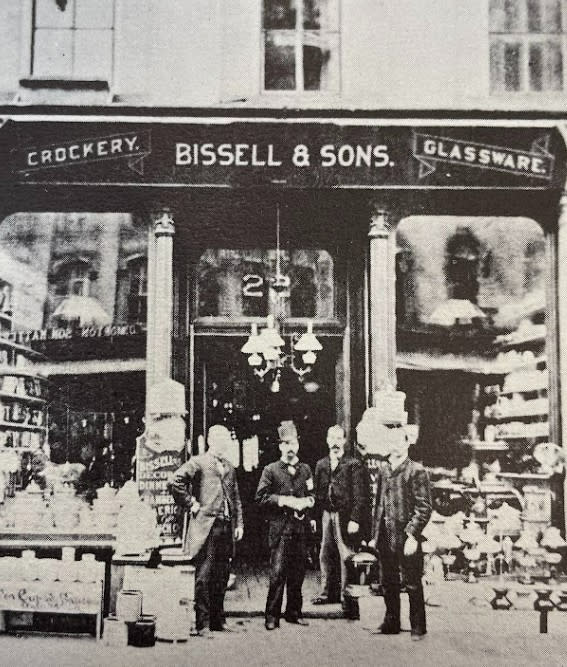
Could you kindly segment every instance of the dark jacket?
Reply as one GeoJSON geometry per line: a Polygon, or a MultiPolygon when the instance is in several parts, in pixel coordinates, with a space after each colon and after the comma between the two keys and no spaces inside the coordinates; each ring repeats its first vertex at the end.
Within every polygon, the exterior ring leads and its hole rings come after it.
{"type": "Polygon", "coordinates": [[[278,497],[282,495],[300,498],[314,497],[314,485],[310,467],[306,463],[300,462],[296,464],[296,473],[292,476],[288,471],[288,465],[279,459],[278,461],[267,465],[264,469],[256,493],[256,502],[267,511],[269,522],[268,542],[271,549],[277,547],[280,539],[284,532],[301,536],[307,534],[310,529],[311,512],[308,510],[303,514],[303,518],[298,518],[292,509],[278,506],[278,497]]]}
{"type": "Polygon", "coordinates": [[[343,454],[334,472],[331,472],[330,460],[328,456],[318,461],[315,470],[315,493],[317,513],[321,514],[323,510],[338,512],[343,540],[350,546],[357,547],[362,539],[367,539],[366,533],[368,529],[370,510],[370,503],[368,483],[363,464],[357,459],[343,454]],[[359,532],[354,535],[348,535],[347,526],[349,521],[353,521],[359,524],[359,532]]]}
{"type": "Polygon", "coordinates": [[[377,490],[373,522],[373,538],[378,546],[381,532],[385,527],[387,542],[391,551],[403,554],[403,549],[406,537],[411,534],[420,542],[422,533],[429,520],[432,512],[431,490],[428,473],[422,465],[408,458],[393,472],[388,462],[379,462],[377,471],[377,490]]]}
{"type": "Polygon", "coordinates": [[[205,543],[216,517],[223,498],[223,487],[229,506],[233,528],[243,527],[243,519],[241,501],[234,467],[230,463],[225,462],[223,476],[219,472],[215,457],[208,453],[191,458],[174,473],[169,486],[176,503],[189,510],[191,506],[191,499],[193,494],[201,506],[195,517],[191,516],[184,547],[190,558],[194,558],[205,543]]]}

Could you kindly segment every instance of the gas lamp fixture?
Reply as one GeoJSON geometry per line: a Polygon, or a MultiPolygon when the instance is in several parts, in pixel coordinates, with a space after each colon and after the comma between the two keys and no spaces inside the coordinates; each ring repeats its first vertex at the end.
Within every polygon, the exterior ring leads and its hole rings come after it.
{"type": "MultiPolygon", "coordinates": [[[[307,321],[307,331],[302,333],[294,332],[289,337],[290,345],[288,354],[285,350],[285,342],[278,329],[274,315],[270,314],[266,319],[266,326],[259,331],[257,322],[252,324],[251,332],[241,351],[248,356],[248,363],[262,382],[268,373],[274,372],[273,380],[270,386],[271,391],[275,393],[279,392],[282,369],[287,366],[297,375],[300,381],[310,372],[317,359],[317,353],[324,349],[313,332],[313,321],[307,321]],[[295,363],[301,354],[301,364],[295,363]]],[[[271,281],[272,293],[275,301],[283,298],[289,294],[288,289],[290,282],[289,277],[281,273],[280,226],[280,213],[278,204],[277,214],[276,272],[271,281]]]]}

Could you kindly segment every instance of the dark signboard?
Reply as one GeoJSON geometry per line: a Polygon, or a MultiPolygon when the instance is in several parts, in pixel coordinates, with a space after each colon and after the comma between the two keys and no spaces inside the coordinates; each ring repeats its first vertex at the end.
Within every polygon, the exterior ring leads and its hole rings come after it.
{"type": "Polygon", "coordinates": [[[550,188],[562,182],[559,169],[562,146],[558,133],[551,128],[445,126],[413,127],[381,125],[351,125],[329,122],[224,121],[216,123],[84,123],[59,121],[30,123],[8,123],[1,131],[14,133],[10,145],[12,178],[21,183],[93,184],[240,187],[258,186],[307,188],[400,187],[468,187],[550,188]]]}

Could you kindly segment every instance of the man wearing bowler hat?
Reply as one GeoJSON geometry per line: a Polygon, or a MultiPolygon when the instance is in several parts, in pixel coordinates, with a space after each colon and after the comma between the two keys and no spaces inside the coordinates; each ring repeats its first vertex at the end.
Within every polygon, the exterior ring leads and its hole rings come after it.
{"type": "Polygon", "coordinates": [[[196,634],[205,637],[209,630],[221,631],[230,629],[226,624],[224,612],[224,600],[229,574],[229,562],[233,552],[234,543],[243,537],[242,509],[235,469],[227,460],[227,453],[231,445],[231,435],[227,428],[221,425],[213,425],[208,432],[208,449],[205,454],[192,457],[175,472],[170,484],[170,490],[176,502],[191,514],[184,547],[196,567],[195,586],[196,634]]]}
{"type": "Polygon", "coordinates": [[[281,457],[278,461],[267,465],[264,469],[256,493],[256,501],[269,512],[269,528],[268,541],[271,552],[270,563],[270,581],[265,613],[265,626],[267,630],[275,630],[279,625],[284,590],[287,586],[287,604],[284,618],[289,623],[300,625],[308,625],[302,617],[302,587],[305,573],[306,553],[306,542],[310,529],[309,511],[314,505],[314,485],[310,467],[305,463],[300,462],[298,457],[299,443],[296,427],[292,421],[283,421],[278,428],[279,446],[281,457]]]}

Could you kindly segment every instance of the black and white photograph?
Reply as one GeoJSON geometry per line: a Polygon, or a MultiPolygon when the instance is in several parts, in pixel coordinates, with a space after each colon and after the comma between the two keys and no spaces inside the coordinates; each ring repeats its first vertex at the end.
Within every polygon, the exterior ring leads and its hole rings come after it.
{"type": "Polygon", "coordinates": [[[565,665],[567,645],[567,0],[0,0],[0,665],[58,667],[402,665],[444,666],[565,665]]]}

